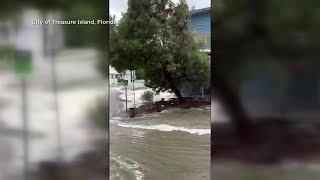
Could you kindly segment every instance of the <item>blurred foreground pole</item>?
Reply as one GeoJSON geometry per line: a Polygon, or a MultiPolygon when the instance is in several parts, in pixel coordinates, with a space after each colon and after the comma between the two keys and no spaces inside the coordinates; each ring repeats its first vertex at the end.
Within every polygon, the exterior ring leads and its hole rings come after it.
{"type": "Polygon", "coordinates": [[[22,108],[23,140],[23,179],[28,180],[29,174],[29,142],[28,115],[28,111],[27,84],[27,76],[31,74],[32,72],[32,66],[31,59],[32,59],[31,55],[31,51],[25,50],[16,50],[15,53],[15,62],[14,64],[15,72],[21,79],[21,84],[22,108]]]}
{"type": "Polygon", "coordinates": [[[28,167],[29,161],[29,143],[28,122],[28,118],[27,101],[28,101],[27,94],[27,83],[25,78],[23,78],[21,79],[22,91],[22,109],[23,127],[23,145],[24,167],[24,171],[23,176],[25,180],[29,180],[28,175],[29,177],[29,165],[28,167]]]}
{"type": "MultiPolygon", "coordinates": [[[[44,25],[44,42],[43,40],[44,46],[45,56],[47,57],[51,64],[52,82],[53,85],[54,101],[56,113],[56,119],[57,139],[58,160],[60,162],[61,162],[63,158],[62,141],[61,133],[60,114],[59,108],[58,93],[57,81],[56,68],[56,64],[54,58],[57,50],[57,46],[59,45],[57,41],[57,37],[59,36],[55,25],[44,25]]],[[[46,12],[44,15],[44,20],[55,19],[57,19],[56,14],[54,13],[46,12]]]]}

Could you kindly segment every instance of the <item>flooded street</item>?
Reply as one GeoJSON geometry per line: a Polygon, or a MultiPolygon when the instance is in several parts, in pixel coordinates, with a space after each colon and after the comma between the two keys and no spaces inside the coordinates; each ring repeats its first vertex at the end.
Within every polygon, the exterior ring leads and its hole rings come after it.
{"type": "MultiPolygon", "coordinates": [[[[58,96],[63,155],[64,161],[69,161],[75,158],[79,154],[95,148],[92,144],[94,141],[107,135],[100,134],[88,124],[90,120],[87,115],[89,107],[95,104],[97,97],[106,96],[108,92],[107,84],[104,78],[100,77],[95,66],[97,61],[96,52],[91,50],[69,50],[62,53],[56,58],[58,86],[58,96]]],[[[57,144],[57,132],[56,111],[54,104],[54,97],[52,85],[52,79],[49,62],[43,59],[41,67],[36,67],[34,73],[28,80],[28,85],[27,89],[28,99],[28,107],[29,119],[28,123],[30,136],[29,151],[30,170],[34,169],[39,162],[47,160],[56,160],[58,155],[57,144]]],[[[0,97],[2,105],[0,111],[1,134],[0,141],[2,149],[0,153],[0,167],[2,171],[0,174],[7,179],[17,175],[17,179],[21,179],[23,160],[23,143],[21,105],[21,94],[20,79],[10,70],[3,71],[0,77],[0,97]]]]}
{"type": "MultiPolygon", "coordinates": [[[[150,180],[165,179],[172,180],[210,180],[210,107],[206,107],[195,109],[175,109],[165,110],[159,113],[148,114],[133,118],[126,118],[124,103],[119,101],[123,98],[123,89],[119,87],[111,87],[110,104],[111,111],[110,128],[110,180],[150,180]]],[[[145,89],[142,88],[136,92],[136,103],[141,104],[139,96],[145,89]]],[[[172,97],[172,94],[166,93],[158,95],[155,99],[172,97]]],[[[131,93],[128,91],[129,100],[131,93]]]]}

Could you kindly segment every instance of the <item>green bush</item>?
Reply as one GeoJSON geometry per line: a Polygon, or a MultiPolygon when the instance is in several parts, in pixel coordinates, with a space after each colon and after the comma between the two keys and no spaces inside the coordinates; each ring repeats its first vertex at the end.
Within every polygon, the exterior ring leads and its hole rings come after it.
{"type": "Polygon", "coordinates": [[[154,93],[153,92],[148,90],[149,91],[145,91],[142,95],[141,98],[146,101],[153,101],[154,97],[154,93]]]}
{"type": "Polygon", "coordinates": [[[136,71],[136,79],[144,79],[145,75],[145,73],[143,69],[139,69],[137,70],[136,71]]]}

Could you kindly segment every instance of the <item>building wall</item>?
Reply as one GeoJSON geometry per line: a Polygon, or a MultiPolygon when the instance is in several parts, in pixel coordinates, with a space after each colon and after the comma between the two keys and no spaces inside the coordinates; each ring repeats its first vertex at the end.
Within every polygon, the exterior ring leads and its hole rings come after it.
{"type": "Polygon", "coordinates": [[[195,41],[197,42],[202,41],[206,42],[205,43],[204,49],[211,50],[211,15],[210,8],[205,8],[203,9],[195,10],[190,12],[191,14],[191,25],[195,32],[195,41]]]}
{"type": "Polygon", "coordinates": [[[183,83],[180,89],[181,94],[185,97],[196,97],[201,98],[202,96],[202,94],[204,98],[206,98],[210,99],[211,97],[211,88],[206,88],[204,87],[202,92],[202,86],[200,85],[192,85],[189,83],[183,83]],[[203,94],[202,93],[203,91],[203,94]]]}
{"type": "Polygon", "coordinates": [[[211,36],[211,18],[210,11],[206,11],[202,13],[198,13],[191,16],[191,24],[197,31],[206,35],[211,36]]]}
{"type": "Polygon", "coordinates": [[[118,83],[118,79],[124,80],[128,80],[128,85],[131,86],[132,84],[132,80],[135,80],[136,78],[135,71],[133,71],[133,76],[132,78],[131,71],[129,70],[124,71],[126,72],[121,73],[117,72],[115,68],[110,66],[109,67],[109,80],[111,85],[119,84],[118,83]]]}
{"type": "Polygon", "coordinates": [[[320,67],[320,63],[313,62],[294,65],[295,63],[291,61],[287,63],[271,62],[267,60],[264,62],[255,62],[252,60],[249,64],[250,68],[244,68],[246,74],[241,81],[240,96],[243,103],[247,111],[254,116],[281,116],[286,115],[290,116],[294,114],[302,114],[305,112],[314,112],[320,108],[320,83],[319,79],[320,73],[318,70],[320,67]]]}
{"type": "Polygon", "coordinates": [[[118,79],[117,78],[118,74],[114,74],[110,73],[109,76],[110,76],[109,79],[111,85],[117,84],[118,83],[118,79]]]}

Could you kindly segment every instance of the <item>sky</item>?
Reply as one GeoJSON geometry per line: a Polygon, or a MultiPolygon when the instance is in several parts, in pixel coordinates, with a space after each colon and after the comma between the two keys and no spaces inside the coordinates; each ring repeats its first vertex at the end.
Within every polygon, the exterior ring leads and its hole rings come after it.
{"type": "MultiPolygon", "coordinates": [[[[127,8],[127,1],[129,0],[111,0],[109,1],[110,5],[110,14],[112,15],[116,15],[116,19],[119,20],[121,17],[121,12],[125,12],[127,8]]],[[[210,7],[211,5],[210,6],[211,1],[209,0],[186,0],[189,6],[190,7],[195,6],[197,10],[198,9],[204,8],[206,7],[210,7]]],[[[173,2],[177,2],[180,0],[173,0],[173,2]]]]}

